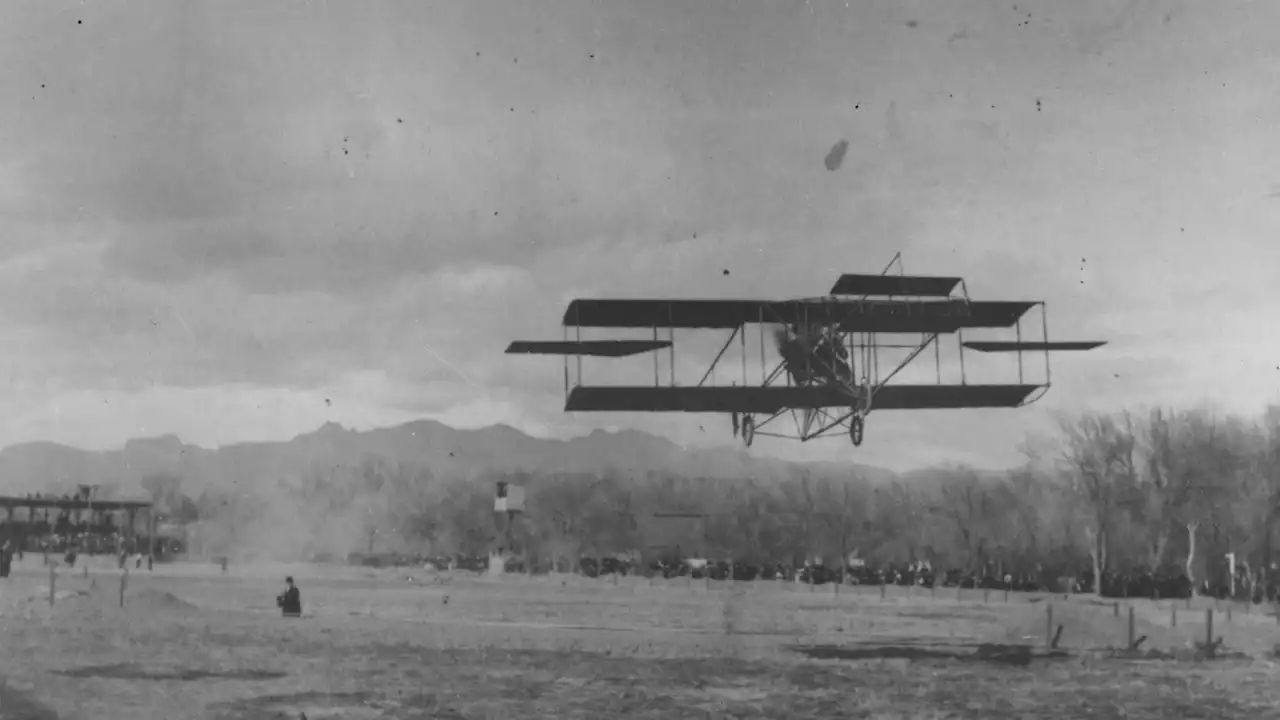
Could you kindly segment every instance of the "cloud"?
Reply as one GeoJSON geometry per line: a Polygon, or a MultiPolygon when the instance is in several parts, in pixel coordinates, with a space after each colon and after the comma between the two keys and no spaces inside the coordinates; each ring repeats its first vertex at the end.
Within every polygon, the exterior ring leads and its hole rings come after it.
{"type": "MultiPolygon", "coordinates": [[[[977,2],[919,6],[723,3],[676,8],[654,3],[509,5],[388,3],[360,6],[166,3],[120,6],[45,3],[0,8],[0,77],[14,100],[0,127],[0,211],[8,231],[0,249],[0,326],[9,352],[9,394],[34,420],[11,424],[8,437],[101,438],[120,429],[92,430],[99,394],[141,426],[170,424],[194,440],[292,431],[334,387],[358,387],[329,413],[371,422],[425,414],[474,424],[492,418],[546,432],[584,431],[608,419],[695,443],[719,441],[719,418],[565,416],[561,362],[501,355],[508,340],[561,336],[560,315],[574,296],[790,297],[819,295],[841,271],[877,271],[900,250],[907,273],[963,275],[972,297],[1048,299],[1050,337],[1112,340],[1105,352],[1056,358],[1045,410],[1210,398],[1244,409],[1274,377],[1273,347],[1256,333],[1278,309],[1268,289],[1280,252],[1256,240],[1279,231],[1266,193],[1276,180],[1258,159],[1277,149],[1268,89],[1278,61],[1264,4],[1028,3],[1018,9],[977,2]],[[185,420],[178,407],[222,393],[219,416],[185,420]],[[254,397],[292,408],[279,423],[258,419],[254,397]],[[848,143],[839,172],[828,172],[822,158],[842,138],[848,143]]],[[[857,455],[890,464],[947,456],[1009,458],[1022,428],[1046,418],[1039,407],[1008,414],[884,414],[857,455]]],[[[678,337],[677,378],[695,383],[724,336],[678,337]]],[[[583,364],[591,383],[651,380],[653,358],[583,364]]],[[[966,358],[969,377],[1006,382],[1018,372],[1012,358],[966,358]]],[[[770,452],[852,458],[852,450],[770,446],[770,452]]],[[[959,376],[951,338],[941,357],[944,380],[959,376]]],[[[928,353],[902,380],[935,379],[928,353]]]]}

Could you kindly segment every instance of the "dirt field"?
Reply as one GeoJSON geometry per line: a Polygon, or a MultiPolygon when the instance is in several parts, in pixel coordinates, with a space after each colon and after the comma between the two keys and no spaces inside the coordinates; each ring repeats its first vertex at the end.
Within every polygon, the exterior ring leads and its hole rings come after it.
{"type": "Polygon", "coordinates": [[[687,718],[751,717],[1002,718],[1220,718],[1272,716],[1280,699],[1272,650],[1280,640],[1280,623],[1259,608],[1218,606],[1213,635],[1223,637],[1225,660],[1197,657],[1194,643],[1205,636],[1205,602],[1100,603],[1086,599],[948,590],[860,589],[751,583],[508,577],[494,580],[426,572],[292,566],[233,568],[225,578],[215,566],[173,565],[132,572],[120,608],[120,573],[107,567],[59,569],[51,608],[47,572],[30,556],[1,586],[0,717],[7,718],[396,718],[687,718]],[[282,619],[272,604],[286,574],[295,576],[303,593],[305,618],[282,619]],[[1127,644],[1129,605],[1142,649],[1166,650],[1172,659],[1119,659],[1104,649],[1127,644]],[[1064,627],[1055,656],[1046,653],[1046,625],[1064,627]],[[1031,655],[995,645],[1034,646],[1031,655]]]}

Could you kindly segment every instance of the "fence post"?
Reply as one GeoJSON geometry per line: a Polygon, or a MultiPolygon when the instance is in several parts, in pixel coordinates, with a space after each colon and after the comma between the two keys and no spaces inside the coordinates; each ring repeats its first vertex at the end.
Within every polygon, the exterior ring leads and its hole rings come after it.
{"type": "Polygon", "coordinates": [[[1118,601],[1113,602],[1113,617],[1119,617],[1119,605],[1118,601]]]}
{"type": "Polygon", "coordinates": [[[989,601],[989,588],[983,587],[983,602],[986,603],[989,601]]]}
{"type": "Polygon", "coordinates": [[[1171,627],[1177,628],[1177,610],[1176,605],[1171,605],[1171,627]]]}
{"type": "Polygon", "coordinates": [[[1214,611],[1211,607],[1206,609],[1205,634],[1206,652],[1210,652],[1213,644],[1213,619],[1214,611]]]}
{"type": "Polygon", "coordinates": [[[51,607],[55,604],[56,580],[55,565],[50,562],[49,569],[49,597],[48,602],[51,607]]]}
{"type": "Polygon", "coordinates": [[[1046,605],[1045,643],[1047,648],[1052,647],[1053,633],[1053,609],[1052,602],[1046,605]]]}
{"type": "Polygon", "coordinates": [[[128,577],[127,567],[121,575],[119,591],[119,602],[122,609],[125,605],[125,595],[128,577]]]}
{"type": "Polygon", "coordinates": [[[957,585],[956,592],[956,601],[961,603],[962,597],[962,585],[957,585]]]}
{"type": "Polygon", "coordinates": [[[1131,604],[1128,608],[1128,648],[1133,649],[1135,638],[1135,617],[1134,608],[1131,604]]]}

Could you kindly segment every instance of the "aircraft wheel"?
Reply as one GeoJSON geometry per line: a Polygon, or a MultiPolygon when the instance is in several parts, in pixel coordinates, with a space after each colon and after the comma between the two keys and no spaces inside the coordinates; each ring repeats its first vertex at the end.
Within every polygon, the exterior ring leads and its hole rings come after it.
{"type": "Polygon", "coordinates": [[[754,421],[751,415],[744,415],[741,422],[741,434],[745,446],[749,448],[752,444],[754,435],[754,421]]]}
{"type": "Polygon", "coordinates": [[[854,415],[850,422],[850,437],[854,446],[858,447],[862,444],[864,432],[864,422],[862,416],[854,415]]]}

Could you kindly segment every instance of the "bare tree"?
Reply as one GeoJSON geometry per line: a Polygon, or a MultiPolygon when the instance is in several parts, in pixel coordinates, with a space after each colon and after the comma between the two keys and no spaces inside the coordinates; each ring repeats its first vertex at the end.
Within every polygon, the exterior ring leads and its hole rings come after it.
{"type": "Polygon", "coordinates": [[[1092,561],[1094,574],[1093,592],[1102,596],[1102,579],[1108,568],[1110,535],[1123,508],[1130,500],[1129,491],[1135,478],[1135,440],[1132,421],[1126,412],[1118,420],[1110,416],[1086,415],[1074,423],[1064,423],[1063,428],[1067,443],[1065,457],[1075,491],[1085,503],[1088,520],[1084,528],[1092,561]]]}
{"type": "Polygon", "coordinates": [[[964,545],[966,571],[981,570],[985,560],[984,551],[987,540],[984,529],[989,510],[988,495],[979,477],[972,470],[960,468],[954,471],[942,486],[939,512],[952,522],[964,545]]]}

